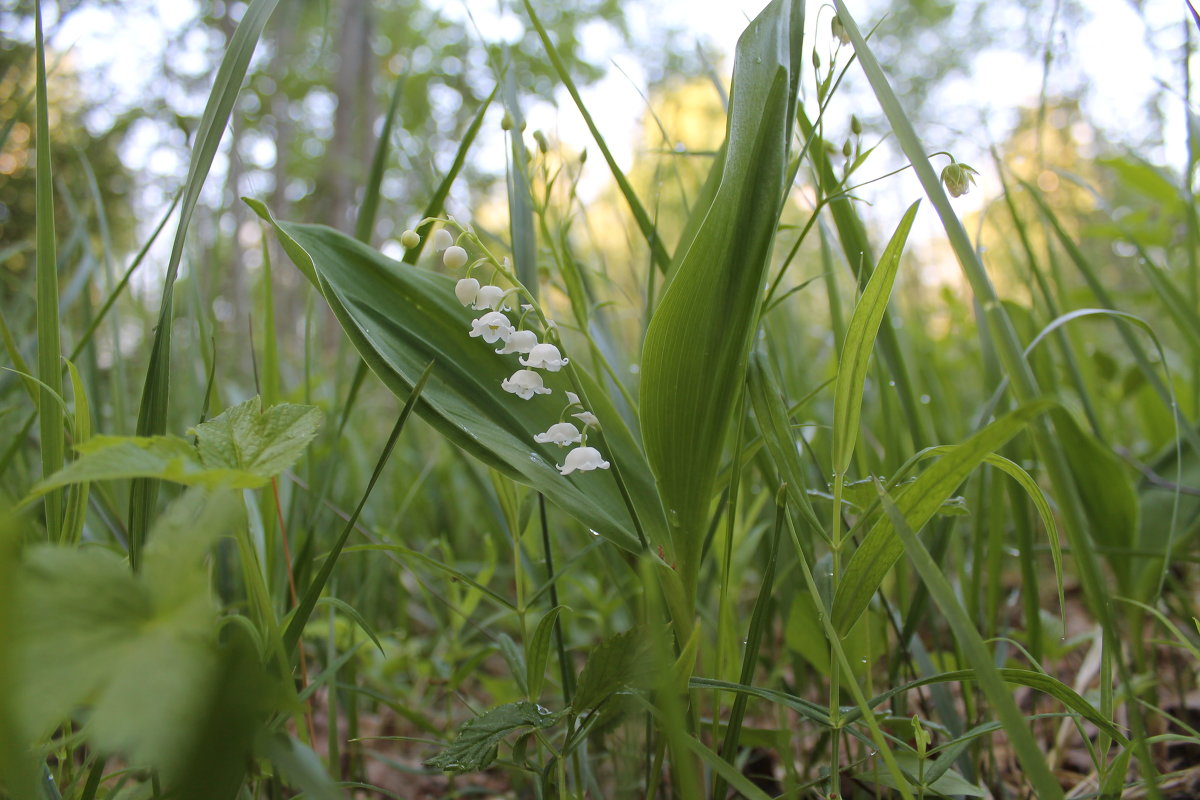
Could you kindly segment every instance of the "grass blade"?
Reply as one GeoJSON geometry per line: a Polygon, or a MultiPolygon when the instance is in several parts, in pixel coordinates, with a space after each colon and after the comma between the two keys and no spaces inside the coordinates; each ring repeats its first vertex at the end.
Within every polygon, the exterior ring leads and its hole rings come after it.
{"type": "MultiPolygon", "coordinates": [[[[35,4],[36,46],[36,269],[38,376],[42,384],[38,394],[38,407],[42,476],[52,475],[62,468],[65,459],[64,418],[59,399],[63,392],[61,358],[60,325],[58,310],[59,296],[54,218],[54,201],[47,86],[41,5],[40,0],[35,4]]],[[[46,494],[44,502],[47,536],[52,541],[59,541],[63,535],[63,496],[61,490],[46,494]]]]}
{"type": "MultiPolygon", "coordinates": [[[[990,454],[996,451],[1051,406],[1051,402],[1043,400],[1022,407],[995,421],[944,456],[898,494],[896,502],[904,515],[910,530],[920,530],[972,471],[990,454]]],[[[863,612],[889,570],[902,555],[904,547],[888,515],[879,517],[851,558],[836,590],[831,614],[835,628],[844,636],[863,612]]]]}
{"type": "MultiPolygon", "coordinates": [[[[218,71],[198,128],[183,194],[179,220],[168,265],[149,363],[143,388],[136,433],[140,436],[159,435],[165,433],[169,400],[171,340],[175,282],[182,257],[186,234],[202,188],[230,117],[253,53],[263,29],[279,0],[253,0],[235,30],[218,71]]],[[[129,530],[130,562],[134,569],[139,567],[142,545],[152,519],[157,495],[157,483],[149,479],[139,479],[132,484],[130,495],[129,530]]]]}
{"type": "Polygon", "coordinates": [[[621,191],[642,234],[649,245],[653,262],[665,273],[672,259],[661,241],[656,228],[626,177],[617,164],[584,103],[567,69],[529,0],[523,0],[527,12],[541,40],[553,67],[574,101],[621,191]]]}
{"type": "Polygon", "coordinates": [[[363,508],[381,474],[408,419],[426,383],[433,371],[434,363],[430,362],[415,384],[383,449],[361,498],[350,518],[346,523],[337,541],[325,558],[321,568],[304,593],[283,635],[284,651],[290,655],[295,648],[312,613],[355,526],[363,508]]]}
{"type": "Polygon", "coordinates": [[[993,658],[966,612],[959,603],[952,587],[909,525],[904,514],[883,487],[877,482],[884,509],[903,545],[904,550],[944,615],[975,674],[993,710],[1001,721],[1025,773],[1038,797],[1047,800],[1064,797],[1062,790],[1046,762],[1041,749],[1031,734],[1027,723],[993,663],[993,658]]]}

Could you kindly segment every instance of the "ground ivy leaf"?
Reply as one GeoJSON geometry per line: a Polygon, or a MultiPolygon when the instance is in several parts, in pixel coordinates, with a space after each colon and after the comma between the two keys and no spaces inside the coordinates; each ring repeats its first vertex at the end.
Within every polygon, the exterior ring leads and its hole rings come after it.
{"type": "Polygon", "coordinates": [[[454,773],[465,773],[484,769],[495,760],[499,743],[508,735],[519,730],[545,729],[557,721],[559,715],[551,713],[537,705],[526,701],[520,701],[499,706],[465,723],[460,729],[453,743],[444,750],[426,761],[427,766],[454,773]]]}
{"type": "Polygon", "coordinates": [[[265,479],[273,478],[296,462],[318,431],[322,417],[321,412],[313,406],[283,403],[262,410],[261,397],[257,396],[226,410],[216,417],[194,427],[200,460],[210,469],[233,469],[247,472],[265,479]]]}

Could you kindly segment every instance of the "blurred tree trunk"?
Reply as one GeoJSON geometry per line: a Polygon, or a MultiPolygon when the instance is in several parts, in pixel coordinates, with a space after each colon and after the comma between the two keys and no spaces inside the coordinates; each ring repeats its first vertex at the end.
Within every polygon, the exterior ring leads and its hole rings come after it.
{"type": "Polygon", "coordinates": [[[318,190],[322,221],[348,233],[353,232],[358,193],[363,185],[371,157],[375,111],[373,84],[375,73],[374,53],[371,43],[372,18],[370,0],[348,0],[343,6],[342,22],[338,37],[339,60],[333,88],[336,98],[334,128],[318,190]]]}

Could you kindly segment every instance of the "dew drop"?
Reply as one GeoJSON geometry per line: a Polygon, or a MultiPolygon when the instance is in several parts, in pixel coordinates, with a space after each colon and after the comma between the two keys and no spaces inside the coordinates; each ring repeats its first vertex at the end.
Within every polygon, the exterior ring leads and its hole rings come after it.
{"type": "Polygon", "coordinates": [[[919,398],[920,403],[928,405],[931,401],[930,395],[926,394],[922,394],[919,398]]]}
{"type": "Polygon", "coordinates": [[[888,382],[888,386],[894,388],[896,387],[896,383],[893,379],[888,382]]]}
{"type": "Polygon", "coordinates": [[[600,536],[600,534],[597,530],[589,529],[589,533],[593,536],[598,537],[600,536]]]}

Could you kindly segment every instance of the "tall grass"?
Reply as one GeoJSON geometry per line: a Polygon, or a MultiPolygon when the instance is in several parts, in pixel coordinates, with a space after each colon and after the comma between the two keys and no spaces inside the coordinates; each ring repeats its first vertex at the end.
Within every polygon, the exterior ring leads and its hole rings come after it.
{"type": "MultiPolygon", "coordinates": [[[[1190,182],[1127,154],[1080,183],[1098,199],[1090,216],[1069,210],[996,153],[1002,188],[979,229],[988,249],[969,235],[920,135],[855,21],[839,2],[834,36],[805,42],[805,4],[775,0],[746,28],[734,62],[724,145],[714,153],[655,153],[653,165],[620,169],[532,1],[522,10],[613,176],[608,200],[584,202],[577,190],[583,160],[521,125],[522,88],[496,63],[495,91],[476,109],[447,174],[402,207],[413,228],[399,262],[372,247],[405,84],[394,83],[352,237],[319,223],[278,219],[259,197],[245,199],[263,225],[253,337],[214,319],[206,280],[178,280],[190,237],[217,237],[194,212],[274,0],[255,0],[232,35],[196,137],[157,311],[122,291],[177,206],[171,205],[116,283],[56,244],[47,84],[39,8],[35,95],[37,138],[36,316],[4,315],[3,336],[14,375],[1,381],[5,512],[0,540],[0,793],[13,797],[455,796],[483,792],[548,797],[1176,796],[1193,776],[1180,755],[1200,744],[1189,720],[1196,676],[1195,534],[1200,531],[1195,212],[1190,182]],[[864,78],[924,195],[894,219],[853,199],[877,159],[856,128],[840,157],[828,100],[843,81],[864,78]],[[495,230],[445,215],[446,200],[481,139],[507,136],[506,222],[495,230]],[[142,383],[74,365],[101,336],[119,338],[114,311],[153,323],[142,383]],[[908,278],[922,266],[910,242],[919,207],[936,212],[964,280],[936,295],[908,278]],[[1162,242],[1110,212],[1106,192],[1161,207],[1185,233],[1162,242]],[[485,344],[483,314],[506,303],[510,322],[565,358],[515,351],[515,337],[485,344]],[[294,266],[307,281],[305,313],[279,307],[280,272],[294,266]],[[1139,253],[1134,270],[1114,260],[1115,242],[1139,253]],[[505,291],[490,304],[466,276],[505,291]],[[488,127],[494,100],[507,111],[504,130],[488,127]],[[77,279],[89,289],[71,299],[57,287],[77,279]],[[141,391],[137,424],[121,418],[141,391]],[[576,441],[550,442],[569,422],[576,441]]],[[[70,229],[104,231],[104,214],[73,207],[70,229]]]]}

